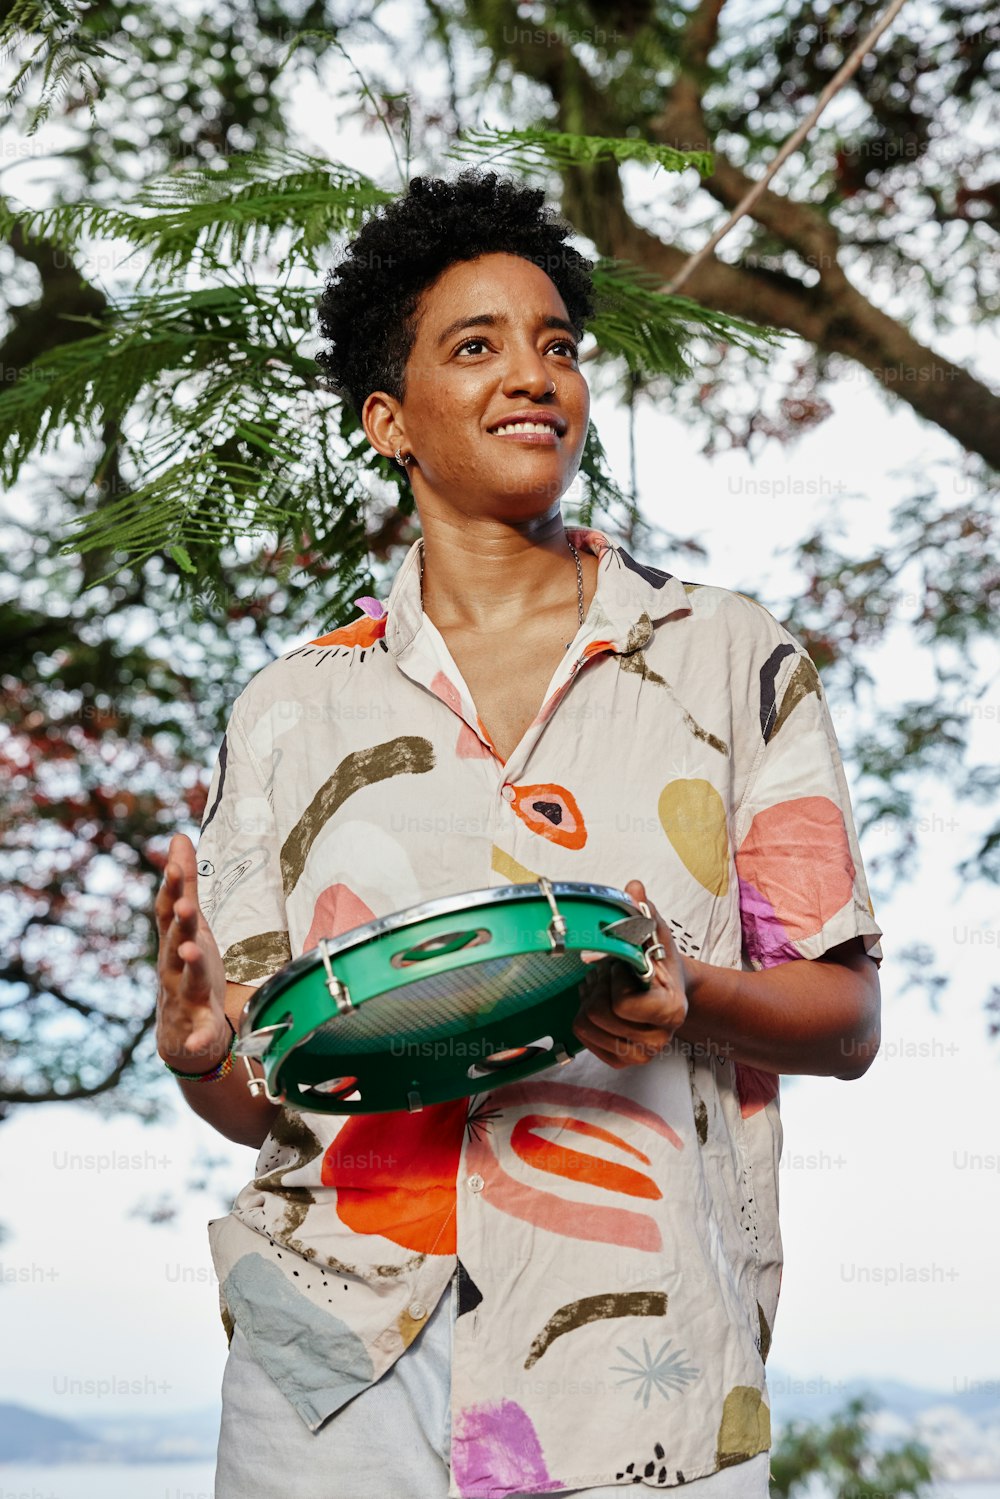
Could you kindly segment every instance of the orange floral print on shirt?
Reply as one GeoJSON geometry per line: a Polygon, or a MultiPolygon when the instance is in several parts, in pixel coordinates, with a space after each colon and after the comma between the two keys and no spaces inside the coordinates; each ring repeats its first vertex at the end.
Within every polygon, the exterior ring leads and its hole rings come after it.
{"type": "Polygon", "coordinates": [[[414,1114],[402,1112],[351,1116],[324,1154],[321,1175],[322,1185],[337,1188],[336,1212],[341,1221],[356,1233],[379,1235],[406,1248],[427,1254],[446,1255],[456,1254],[456,1180],[467,1114],[467,1099],[428,1106],[414,1114]]]}
{"type": "Polygon", "coordinates": [[[373,619],[364,614],[362,617],[338,628],[327,634],[311,641],[310,645],[328,647],[332,646],[373,647],[385,634],[386,618],[373,619]]]}
{"type": "Polygon", "coordinates": [[[587,830],[582,813],[572,793],[565,787],[550,783],[514,787],[515,795],[510,804],[512,810],[532,831],[564,848],[575,850],[582,848],[587,840],[587,830]]]}

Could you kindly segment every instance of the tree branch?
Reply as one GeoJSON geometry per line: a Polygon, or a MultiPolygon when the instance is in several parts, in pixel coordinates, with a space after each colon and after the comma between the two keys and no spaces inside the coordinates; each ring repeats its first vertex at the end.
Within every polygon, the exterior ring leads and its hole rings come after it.
{"type": "MultiPolygon", "coordinates": [[[[885,389],[995,467],[1000,469],[1000,423],[995,392],[968,371],[948,361],[914,338],[904,325],[879,310],[851,283],[838,259],[841,243],[835,227],[816,209],[769,189],[754,204],[752,219],[818,271],[818,282],[810,288],[784,273],[727,264],[714,258],[700,266],[690,278],[689,295],[708,307],[792,332],[827,354],[839,354],[866,368],[885,389]]],[[[520,71],[548,88],[560,112],[559,128],[611,135],[624,131],[616,100],[600,88],[554,33],[545,47],[525,40],[513,6],[490,8],[490,26],[480,23],[494,49],[520,71]],[[570,108],[562,91],[571,68],[574,72],[570,108]]],[[[564,172],[563,212],[606,254],[652,270],[667,285],[688,260],[688,255],[636,224],[625,209],[618,166],[607,162],[564,172]]],[[[701,97],[724,0],[703,0],[693,13],[681,42],[681,70],[668,91],[662,111],[647,126],[651,139],[684,150],[713,150],[702,111],[701,97]]],[[[715,170],[701,185],[722,205],[732,210],[753,186],[753,179],[715,151],[715,170]]]]}
{"type": "Polygon", "coordinates": [[[103,1021],[119,1024],[127,1023],[129,1017],[113,1015],[98,1006],[76,999],[57,986],[47,980],[43,981],[30,972],[22,959],[13,957],[0,972],[0,984],[23,985],[29,990],[29,998],[45,995],[86,1018],[98,1017],[103,1021]]]}
{"type": "Polygon", "coordinates": [[[97,1083],[90,1085],[81,1084],[65,1090],[50,1088],[42,1092],[32,1092],[24,1089],[0,1088],[0,1106],[62,1102],[73,1102],[96,1097],[117,1087],[133,1060],[138,1047],[155,1023],[156,1013],[155,1006],[142,1022],[139,1029],[120,1051],[118,1058],[111,1070],[97,1083]]]}
{"type": "Polygon", "coordinates": [[[65,252],[46,240],[26,237],[21,224],[13,224],[6,240],[19,259],[35,266],[41,276],[42,296],[34,301],[7,307],[12,325],[0,346],[0,370],[20,372],[44,351],[93,335],[92,327],[67,321],[68,317],[102,318],[108,307],[105,295],[86,281],[65,252]]]}

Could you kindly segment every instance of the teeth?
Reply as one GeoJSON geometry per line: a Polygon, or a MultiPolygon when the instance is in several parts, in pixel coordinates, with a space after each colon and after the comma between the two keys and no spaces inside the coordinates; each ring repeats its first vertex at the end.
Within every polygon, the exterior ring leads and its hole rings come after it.
{"type": "Polygon", "coordinates": [[[524,432],[539,433],[552,432],[556,430],[552,425],[538,422],[519,422],[495,429],[494,435],[502,435],[508,433],[524,432]]]}

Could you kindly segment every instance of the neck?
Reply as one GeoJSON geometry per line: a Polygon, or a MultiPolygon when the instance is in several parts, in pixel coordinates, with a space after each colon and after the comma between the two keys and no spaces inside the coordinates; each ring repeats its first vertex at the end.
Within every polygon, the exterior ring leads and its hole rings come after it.
{"type": "Polygon", "coordinates": [[[428,516],[421,550],[423,609],[439,629],[483,633],[523,630],[526,620],[545,621],[571,639],[580,625],[582,591],[584,614],[595,584],[596,559],[585,552],[578,563],[558,512],[527,532],[521,528],[464,519],[461,526],[441,524],[428,516]]]}

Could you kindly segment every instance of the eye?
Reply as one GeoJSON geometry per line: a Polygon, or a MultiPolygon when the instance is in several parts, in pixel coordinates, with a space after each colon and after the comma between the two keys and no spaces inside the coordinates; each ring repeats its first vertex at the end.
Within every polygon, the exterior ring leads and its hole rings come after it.
{"type": "Polygon", "coordinates": [[[560,348],[566,349],[570,358],[575,359],[579,357],[579,349],[577,344],[572,340],[567,338],[559,340],[550,346],[550,352],[560,348]]]}
{"type": "Polygon", "coordinates": [[[478,345],[484,348],[486,347],[486,340],[480,337],[468,338],[456,348],[456,353],[461,351],[472,345],[478,345]]]}

